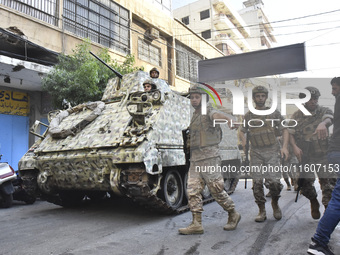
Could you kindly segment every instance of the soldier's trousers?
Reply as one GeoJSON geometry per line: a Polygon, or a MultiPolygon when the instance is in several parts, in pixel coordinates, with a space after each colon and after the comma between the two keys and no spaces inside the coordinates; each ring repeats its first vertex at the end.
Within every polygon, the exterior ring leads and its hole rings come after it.
{"type": "MultiPolygon", "coordinates": [[[[305,172],[303,166],[301,169],[300,177],[304,178],[303,185],[301,189],[301,193],[310,200],[317,197],[317,193],[314,185],[315,179],[315,174],[318,176],[321,190],[322,190],[322,204],[327,207],[329,200],[330,202],[332,192],[334,188],[336,181],[336,177],[334,172],[329,172],[327,156],[322,157],[316,157],[310,158],[309,162],[306,166],[305,170],[309,170],[305,172]]],[[[299,167],[296,169],[300,171],[299,167]]]]}
{"type": "Polygon", "coordinates": [[[251,158],[250,163],[251,171],[251,175],[253,179],[253,193],[255,200],[256,204],[264,204],[266,201],[264,193],[264,178],[266,181],[266,185],[270,191],[272,197],[280,197],[280,193],[283,187],[280,180],[281,179],[280,160],[280,156],[278,148],[275,146],[271,146],[263,149],[255,149],[251,150],[250,156],[251,158]]]}
{"type": "Polygon", "coordinates": [[[224,189],[224,181],[222,176],[221,169],[217,167],[221,165],[221,161],[219,157],[218,157],[197,161],[191,161],[190,166],[188,180],[187,184],[188,198],[188,203],[189,207],[192,212],[203,212],[203,203],[201,194],[205,186],[207,186],[212,196],[215,200],[224,210],[229,211],[235,208],[234,202],[229,196],[224,189]]]}

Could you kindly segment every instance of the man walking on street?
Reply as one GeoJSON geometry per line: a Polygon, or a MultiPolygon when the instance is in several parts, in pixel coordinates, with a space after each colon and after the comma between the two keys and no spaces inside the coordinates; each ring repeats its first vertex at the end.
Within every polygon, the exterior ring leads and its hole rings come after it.
{"type": "Polygon", "coordinates": [[[212,196],[215,200],[224,210],[228,212],[228,221],[224,228],[226,231],[235,230],[242,216],[235,210],[235,206],[233,201],[224,189],[224,181],[221,172],[215,170],[221,166],[221,159],[219,155],[219,149],[218,145],[222,138],[222,131],[219,124],[214,125],[214,120],[219,119],[227,120],[230,128],[230,118],[215,110],[210,105],[206,109],[206,114],[202,115],[202,107],[202,95],[208,95],[196,86],[190,89],[190,101],[194,111],[190,124],[190,166],[187,184],[188,198],[188,204],[193,218],[192,222],[188,227],[179,229],[179,233],[184,235],[197,234],[203,234],[202,220],[203,204],[201,194],[206,184],[212,196]]]}
{"type": "Polygon", "coordinates": [[[338,175],[337,181],[332,194],[331,200],[330,200],[322,218],[320,220],[317,227],[316,232],[312,238],[311,244],[309,245],[308,254],[316,254],[335,255],[328,246],[329,241],[331,235],[338,224],[340,220],[340,175],[339,171],[340,165],[340,77],[336,77],[331,80],[332,89],[332,93],[336,99],[334,110],[334,123],[333,134],[330,141],[327,155],[329,164],[332,164],[338,175]]]}
{"type": "MultiPolygon", "coordinates": [[[[256,222],[263,222],[267,219],[265,205],[266,200],[264,195],[263,180],[265,179],[272,198],[273,217],[279,221],[282,217],[282,213],[278,203],[281,191],[283,187],[280,181],[281,176],[281,172],[267,171],[266,173],[262,172],[263,166],[268,168],[279,167],[281,158],[287,159],[289,155],[288,149],[289,135],[288,130],[281,125],[280,125],[283,118],[278,110],[275,110],[274,112],[268,115],[258,115],[254,114],[249,111],[245,114],[243,126],[241,126],[240,133],[240,137],[242,141],[243,148],[245,148],[246,142],[245,134],[249,135],[250,147],[250,168],[258,171],[252,171],[253,185],[253,194],[255,198],[255,201],[259,208],[259,212],[255,219],[256,222]],[[282,146],[281,150],[276,135],[276,130],[280,133],[282,133],[282,146]],[[272,122],[266,120],[277,120],[272,122]]],[[[268,97],[268,90],[262,86],[258,86],[253,89],[252,94],[256,110],[267,110],[270,109],[264,105],[268,97]]]]}
{"type": "MultiPolygon", "coordinates": [[[[300,110],[298,110],[290,117],[298,123],[296,126],[289,128],[290,136],[290,140],[294,153],[302,166],[299,177],[301,186],[301,193],[310,200],[311,206],[311,214],[313,219],[320,219],[319,203],[317,199],[317,193],[314,186],[315,176],[315,172],[319,178],[319,181],[322,192],[322,202],[326,208],[330,199],[336,181],[328,170],[327,152],[328,144],[328,128],[332,125],[333,117],[333,113],[329,108],[318,105],[318,100],[321,95],[318,89],[310,86],[305,88],[311,93],[311,99],[303,105],[313,115],[307,116],[300,110]],[[319,165],[321,166],[321,171],[312,171],[319,165]],[[307,171],[304,171],[306,166],[307,171]]],[[[299,97],[304,98],[306,94],[300,93],[299,97]]]]}

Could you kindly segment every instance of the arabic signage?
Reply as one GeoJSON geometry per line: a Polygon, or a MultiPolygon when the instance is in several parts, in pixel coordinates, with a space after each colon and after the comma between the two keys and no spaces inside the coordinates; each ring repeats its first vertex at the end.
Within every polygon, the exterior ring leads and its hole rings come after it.
{"type": "Polygon", "coordinates": [[[6,90],[0,90],[0,114],[17,115],[24,116],[28,116],[29,114],[29,97],[27,93],[18,92],[6,90]]]}

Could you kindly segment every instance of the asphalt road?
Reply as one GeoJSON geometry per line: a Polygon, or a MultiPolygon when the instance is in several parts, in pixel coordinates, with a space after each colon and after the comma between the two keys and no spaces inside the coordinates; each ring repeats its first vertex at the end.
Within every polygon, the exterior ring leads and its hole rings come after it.
{"type": "MultiPolygon", "coordinates": [[[[191,213],[187,212],[179,215],[166,216],[152,213],[126,199],[117,198],[97,204],[86,203],[76,208],[64,208],[39,200],[34,205],[28,205],[15,201],[13,207],[6,209],[0,209],[0,254],[27,255],[51,254],[70,255],[132,254],[163,255],[182,254],[186,255],[197,254],[217,254],[240,255],[305,254],[311,237],[315,231],[318,221],[311,218],[309,201],[300,195],[298,203],[294,202],[296,192],[292,191],[282,190],[282,197],[279,202],[284,216],[279,222],[273,218],[269,197],[266,204],[267,212],[267,221],[263,223],[255,223],[254,218],[257,214],[257,207],[254,202],[249,180],[248,189],[244,189],[244,183],[240,182],[235,193],[231,195],[242,218],[237,229],[233,231],[224,231],[223,227],[227,220],[227,212],[223,211],[216,202],[211,203],[204,206],[203,223],[205,231],[203,235],[184,236],[178,234],[178,228],[187,226],[191,221],[191,213]]],[[[340,255],[340,224],[332,235],[331,245],[336,254],[340,255]]],[[[318,198],[321,202],[319,186],[317,184],[318,198]]]]}

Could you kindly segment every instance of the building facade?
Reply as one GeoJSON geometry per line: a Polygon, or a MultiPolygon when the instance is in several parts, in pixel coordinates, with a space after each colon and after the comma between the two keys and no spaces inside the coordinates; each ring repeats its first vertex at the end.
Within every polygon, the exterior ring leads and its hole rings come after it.
{"type": "Polygon", "coordinates": [[[175,17],[218,48],[226,55],[238,54],[256,50],[271,48],[276,41],[272,33],[273,30],[264,12],[262,0],[250,0],[243,2],[244,8],[239,11],[235,10],[228,0],[212,0],[210,1],[200,0],[177,9],[173,11],[175,17]]]}
{"type": "Polygon", "coordinates": [[[1,23],[0,38],[4,43],[0,43],[0,122],[5,123],[0,130],[0,154],[4,155],[3,160],[8,161],[16,170],[18,161],[27,150],[34,143],[35,137],[29,134],[29,127],[37,120],[47,122],[46,115],[51,108],[49,104],[50,100],[47,93],[42,91],[41,84],[41,77],[48,73],[56,62],[58,53],[71,54],[73,49],[87,37],[92,41],[92,49],[95,53],[99,48],[107,47],[112,58],[122,63],[128,54],[134,54],[136,61],[136,66],[143,66],[146,72],[155,66],[160,72],[160,78],[167,80],[174,90],[186,91],[191,83],[197,81],[197,61],[201,59],[220,57],[224,54],[217,48],[195,33],[181,22],[171,17],[171,0],[34,0],[0,0],[0,17],[1,23]]]}
{"type": "Polygon", "coordinates": [[[246,7],[239,11],[240,15],[249,26],[250,34],[251,35],[247,40],[249,44],[253,50],[259,50],[271,48],[275,45],[276,41],[277,42],[275,37],[272,33],[273,29],[270,22],[265,14],[263,0],[249,0],[242,3],[246,7]]]}

